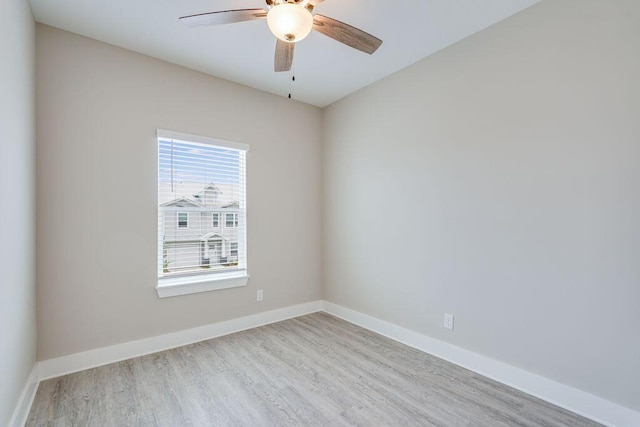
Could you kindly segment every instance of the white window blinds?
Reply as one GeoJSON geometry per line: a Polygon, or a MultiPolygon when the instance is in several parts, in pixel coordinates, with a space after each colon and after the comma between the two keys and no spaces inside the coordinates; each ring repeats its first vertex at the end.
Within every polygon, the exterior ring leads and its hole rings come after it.
{"type": "Polygon", "coordinates": [[[245,270],[247,266],[246,237],[246,161],[247,145],[198,136],[158,130],[158,278],[167,278],[189,275],[194,276],[245,270]],[[228,226],[230,217],[232,226],[228,226]]]}

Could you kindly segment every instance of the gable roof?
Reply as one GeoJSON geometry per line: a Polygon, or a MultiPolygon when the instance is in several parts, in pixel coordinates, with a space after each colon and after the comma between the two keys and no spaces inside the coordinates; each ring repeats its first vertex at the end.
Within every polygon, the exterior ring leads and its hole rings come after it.
{"type": "Polygon", "coordinates": [[[190,206],[197,207],[204,207],[203,204],[197,202],[197,201],[184,197],[183,197],[164,203],[159,206],[164,207],[171,207],[169,206],[182,207],[190,206]]]}
{"type": "Polygon", "coordinates": [[[197,193],[193,194],[194,198],[198,198],[202,195],[207,191],[212,190],[217,194],[222,194],[222,192],[219,188],[218,186],[213,183],[209,183],[201,190],[197,193]]]}
{"type": "Polygon", "coordinates": [[[200,237],[201,242],[202,241],[206,241],[211,239],[215,237],[217,241],[218,239],[222,240],[226,240],[225,241],[229,240],[228,237],[227,237],[223,235],[218,232],[213,232],[200,237]]]}

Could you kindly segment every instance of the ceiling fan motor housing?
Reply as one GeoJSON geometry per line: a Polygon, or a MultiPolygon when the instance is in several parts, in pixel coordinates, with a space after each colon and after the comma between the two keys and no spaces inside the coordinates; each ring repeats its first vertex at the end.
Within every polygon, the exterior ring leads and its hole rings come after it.
{"type": "Polygon", "coordinates": [[[277,5],[286,3],[291,4],[301,5],[308,9],[310,11],[314,10],[314,5],[312,1],[308,0],[266,0],[266,3],[270,9],[271,8],[277,6],[277,5]]]}

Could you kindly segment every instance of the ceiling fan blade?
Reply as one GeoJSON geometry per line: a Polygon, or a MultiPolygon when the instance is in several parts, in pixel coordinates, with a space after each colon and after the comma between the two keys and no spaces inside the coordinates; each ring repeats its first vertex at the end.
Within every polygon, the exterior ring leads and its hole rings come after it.
{"type": "Polygon", "coordinates": [[[295,43],[291,42],[285,42],[277,38],[276,50],[275,51],[274,68],[275,72],[283,72],[288,71],[291,69],[295,47],[295,43]]]}
{"type": "Polygon", "coordinates": [[[190,27],[220,25],[260,19],[267,17],[267,12],[263,9],[240,9],[238,10],[232,10],[213,12],[204,13],[180,17],[181,22],[190,27]]]}
{"type": "Polygon", "coordinates": [[[359,29],[334,19],[321,15],[316,14],[313,18],[314,29],[319,32],[342,43],[361,51],[372,55],[382,44],[381,40],[359,29]]]}

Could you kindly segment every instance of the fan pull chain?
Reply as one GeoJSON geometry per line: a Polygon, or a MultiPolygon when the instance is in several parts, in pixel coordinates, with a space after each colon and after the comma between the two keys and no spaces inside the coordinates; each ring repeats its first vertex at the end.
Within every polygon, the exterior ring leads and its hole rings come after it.
{"type": "Polygon", "coordinates": [[[293,69],[293,67],[291,67],[290,72],[290,90],[288,96],[289,99],[292,99],[293,86],[295,81],[295,77],[293,69]]]}

